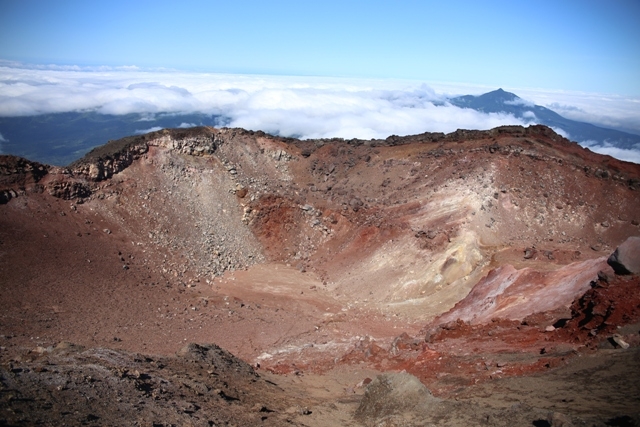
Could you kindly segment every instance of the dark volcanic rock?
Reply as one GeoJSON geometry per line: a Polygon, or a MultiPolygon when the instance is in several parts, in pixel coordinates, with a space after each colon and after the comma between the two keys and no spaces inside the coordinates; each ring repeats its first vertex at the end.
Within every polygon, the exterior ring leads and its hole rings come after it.
{"type": "Polygon", "coordinates": [[[250,365],[215,344],[203,344],[189,343],[177,352],[177,356],[192,362],[204,362],[218,369],[233,370],[249,377],[257,375],[250,365]]]}
{"type": "Polygon", "coordinates": [[[244,363],[216,345],[204,345],[190,344],[179,352],[179,357],[153,357],[102,348],[86,349],[66,342],[54,347],[36,349],[27,360],[0,364],[0,425],[178,425],[182,426],[241,425],[300,425],[288,421],[284,409],[294,403],[278,387],[239,367],[244,363]]]}
{"type": "Polygon", "coordinates": [[[625,242],[621,244],[609,258],[607,262],[614,270],[618,274],[636,274],[640,273],[640,237],[636,236],[633,236],[628,238],[625,242]]]}

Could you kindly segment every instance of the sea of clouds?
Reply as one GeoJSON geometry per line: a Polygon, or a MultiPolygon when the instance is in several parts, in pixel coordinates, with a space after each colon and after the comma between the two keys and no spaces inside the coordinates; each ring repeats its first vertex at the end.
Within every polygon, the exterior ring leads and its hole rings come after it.
{"type": "MultiPolygon", "coordinates": [[[[509,114],[483,113],[450,105],[447,97],[465,94],[480,94],[497,88],[447,83],[425,83],[412,81],[199,73],[170,70],[142,70],[135,67],[109,68],[105,67],[91,68],[56,66],[29,66],[0,60],[0,116],[22,116],[71,111],[93,111],[106,114],[140,113],[145,115],[139,132],[155,130],[154,116],[159,113],[203,113],[222,116],[221,124],[300,138],[385,138],[391,134],[403,135],[427,132],[451,132],[457,129],[487,129],[506,124],[529,125],[534,118],[519,119],[509,114]]],[[[533,103],[548,106],[568,118],[624,129],[640,134],[640,99],[544,90],[504,88],[533,103]]],[[[640,163],[640,153],[608,146],[591,144],[589,149],[640,163]]]]}

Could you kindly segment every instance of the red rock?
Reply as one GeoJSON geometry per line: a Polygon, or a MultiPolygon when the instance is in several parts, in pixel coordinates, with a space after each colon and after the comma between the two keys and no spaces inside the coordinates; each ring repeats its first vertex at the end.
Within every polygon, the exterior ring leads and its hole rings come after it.
{"type": "Polygon", "coordinates": [[[493,270],[475,286],[471,292],[451,310],[438,318],[435,322],[442,324],[460,319],[473,324],[482,324],[491,322],[492,318],[501,318],[513,320],[522,320],[533,313],[549,311],[570,306],[574,299],[588,290],[591,282],[598,278],[598,272],[606,268],[605,258],[590,260],[570,264],[554,271],[542,272],[526,268],[519,270],[510,265],[504,265],[493,270]]]}

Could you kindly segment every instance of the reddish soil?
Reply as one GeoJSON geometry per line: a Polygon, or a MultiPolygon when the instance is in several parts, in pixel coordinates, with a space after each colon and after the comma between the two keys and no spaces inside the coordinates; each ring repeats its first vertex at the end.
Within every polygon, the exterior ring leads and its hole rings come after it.
{"type": "MultiPolygon", "coordinates": [[[[159,132],[109,143],[67,168],[50,167],[7,156],[0,156],[0,336],[1,422],[18,425],[34,424],[11,396],[25,396],[47,382],[37,375],[45,365],[66,366],[68,376],[104,362],[103,351],[118,351],[120,364],[147,370],[151,379],[161,372],[144,357],[194,378],[207,370],[190,373],[174,355],[188,343],[214,343],[253,366],[259,375],[280,386],[277,397],[259,402],[259,389],[251,390],[252,373],[232,375],[227,383],[210,383],[190,404],[213,411],[230,401],[220,398],[235,380],[251,397],[232,400],[240,412],[221,410],[217,423],[232,423],[242,413],[249,414],[243,422],[299,423],[305,425],[360,425],[352,416],[364,389],[360,381],[384,371],[408,371],[462,415],[441,425],[475,425],[454,402],[461,398],[507,420],[498,402],[481,397],[502,387],[507,378],[544,378],[523,402],[540,410],[556,410],[539,393],[583,357],[596,357],[584,372],[602,371],[603,364],[629,382],[640,375],[620,354],[636,354],[640,344],[640,281],[637,276],[617,276],[606,266],[606,257],[629,236],[640,235],[640,166],[592,153],[540,126],[387,138],[379,141],[296,141],[238,129],[199,129],[159,132]],[[55,348],[65,341],[87,349],[63,353],[55,348]],[[212,401],[206,399],[210,390],[220,390],[212,401]]],[[[614,419],[637,421],[638,389],[629,391],[609,412],[604,402],[567,404],[561,409],[573,420],[601,426],[614,419]]],[[[141,422],[152,422],[178,400],[184,385],[174,385],[155,412],[139,412],[141,422]]],[[[168,423],[205,422],[201,410],[190,409],[168,423]]],[[[80,417],[85,424],[104,425],[109,413],[95,410],[80,417]]],[[[28,412],[38,413],[42,405],[28,403],[28,412]]],[[[601,383],[602,397],[616,385],[601,383]]],[[[139,375],[129,385],[143,388],[139,375]]],[[[54,424],[74,421],[61,415],[54,424]]],[[[34,402],[50,399],[34,394],[34,402]]],[[[151,390],[162,386],[147,380],[151,390]]],[[[154,399],[150,390],[140,399],[154,399]]]]}

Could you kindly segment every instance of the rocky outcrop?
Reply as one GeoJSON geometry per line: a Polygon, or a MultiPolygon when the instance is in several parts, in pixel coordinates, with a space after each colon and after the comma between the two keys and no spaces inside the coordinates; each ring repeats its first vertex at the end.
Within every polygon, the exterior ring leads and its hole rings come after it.
{"type": "MultiPolygon", "coordinates": [[[[95,183],[109,179],[127,168],[135,161],[148,152],[150,146],[160,147],[176,151],[182,154],[197,156],[210,154],[214,153],[217,147],[222,141],[212,128],[195,128],[186,130],[164,130],[144,135],[124,138],[116,141],[112,141],[91,151],[83,158],[60,170],[59,176],[46,184],[45,188],[50,195],[67,200],[76,199],[83,199],[91,196],[94,190],[95,183]]],[[[0,162],[0,174],[15,176],[30,171],[36,182],[48,171],[48,167],[21,159],[22,169],[18,170],[0,162]],[[23,163],[32,167],[24,167],[23,163]]],[[[0,204],[7,203],[12,197],[16,197],[15,191],[11,190],[0,191],[0,204]]]]}
{"type": "Polygon", "coordinates": [[[100,348],[85,350],[79,346],[63,342],[54,347],[39,347],[32,357],[24,361],[0,365],[0,386],[4,392],[10,390],[9,397],[5,392],[0,400],[0,425],[128,425],[137,420],[134,424],[152,425],[207,426],[217,425],[267,426],[300,425],[286,421],[290,416],[285,410],[295,402],[282,389],[252,373],[236,369],[245,363],[213,345],[191,346],[197,352],[202,351],[209,356],[194,363],[191,349],[178,357],[145,356],[138,354],[100,348]],[[221,356],[225,363],[214,364],[221,356]],[[58,405],[66,410],[50,410],[58,405]]]}
{"type": "Polygon", "coordinates": [[[397,416],[404,417],[418,417],[428,411],[430,406],[435,404],[440,400],[433,396],[429,390],[414,376],[405,372],[400,373],[386,373],[378,376],[369,384],[355,414],[355,418],[366,423],[376,422],[397,416]]]}
{"type": "Polygon", "coordinates": [[[37,162],[33,162],[23,158],[7,155],[0,155],[0,186],[7,186],[13,184],[24,184],[32,182],[38,183],[48,172],[51,166],[41,164],[37,162]]]}
{"type": "Polygon", "coordinates": [[[178,351],[176,355],[184,360],[196,363],[203,363],[221,370],[239,373],[246,377],[258,377],[253,368],[248,364],[222,348],[215,344],[203,344],[189,343],[178,351]]]}
{"type": "Polygon", "coordinates": [[[184,130],[163,130],[139,136],[129,137],[110,142],[89,152],[85,157],[69,166],[74,175],[85,177],[89,180],[95,182],[107,179],[131,165],[134,160],[147,153],[150,145],[174,150],[180,153],[190,155],[204,155],[214,153],[217,147],[222,141],[217,135],[217,131],[211,128],[204,127],[184,130]]]}
{"type": "Polygon", "coordinates": [[[28,189],[36,189],[40,191],[39,181],[48,174],[50,167],[36,162],[14,156],[4,155],[0,155],[0,205],[8,203],[12,199],[18,197],[19,193],[26,191],[28,189]]]}
{"type": "Polygon", "coordinates": [[[148,145],[162,147],[174,150],[186,155],[203,155],[212,154],[215,152],[218,145],[224,141],[216,134],[210,135],[206,134],[199,136],[188,136],[180,138],[168,132],[150,141],[149,140],[148,145]]]}
{"type": "Polygon", "coordinates": [[[640,284],[640,276],[618,276],[612,275],[612,277],[596,281],[591,289],[575,300],[571,307],[572,314],[571,319],[566,326],[566,330],[581,330],[590,331],[589,335],[600,341],[600,336],[605,336],[612,333],[624,333],[633,335],[632,342],[640,339],[637,326],[628,328],[626,332],[621,326],[631,322],[636,322],[640,317],[640,294],[637,289],[640,284]]]}
{"type": "Polygon", "coordinates": [[[620,245],[609,258],[607,262],[614,270],[618,274],[640,274],[640,237],[636,236],[632,236],[620,245]]]}
{"type": "Polygon", "coordinates": [[[55,197],[65,199],[63,200],[82,199],[91,196],[91,189],[86,183],[75,181],[52,181],[47,186],[47,190],[49,194],[55,197]]]}
{"type": "Polygon", "coordinates": [[[147,144],[141,142],[133,144],[127,146],[121,150],[108,155],[94,157],[90,157],[86,161],[82,161],[71,167],[74,175],[85,177],[92,182],[101,181],[109,178],[131,165],[131,163],[149,150],[147,144]]]}

